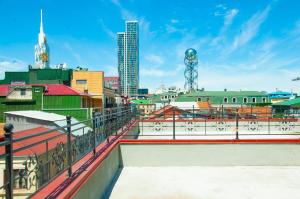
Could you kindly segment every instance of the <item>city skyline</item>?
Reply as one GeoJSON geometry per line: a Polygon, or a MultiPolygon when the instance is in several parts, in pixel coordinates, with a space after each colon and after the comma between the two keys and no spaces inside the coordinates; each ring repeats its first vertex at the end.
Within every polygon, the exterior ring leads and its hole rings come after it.
{"type": "Polygon", "coordinates": [[[163,6],[156,6],[160,2],[148,1],[113,1],[95,1],[87,6],[74,2],[72,4],[55,1],[28,2],[6,1],[0,1],[0,21],[6,31],[1,31],[0,54],[1,78],[4,78],[4,71],[15,70],[26,70],[28,64],[34,64],[34,47],[39,27],[39,14],[41,7],[44,11],[44,28],[47,33],[47,41],[51,49],[51,64],[58,64],[66,61],[71,68],[79,65],[88,67],[92,70],[104,70],[107,76],[117,75],[117,49],[116,32],[122,30],[125,20],[140,20],[140,73],[141,87],[149,87],[152,91],[163,83],[167,86],[178,86],[182,88],[184,84],[184,62],[184,51],[191,46],[199,52],[199,88],[204,87],[208,90],[222,90],[226,88],[230,90],[260,90],[273,91],[277,88],[282,90],[299,92],[299,82],[290,81],[300,75],[299,63],[300,17],[297,11],[300,7],[299,3],[292,1],[247,1],[241,2],[219,1],[199,2],[195,1],[185,2],[181,1],[161,2],[163,6]]]}

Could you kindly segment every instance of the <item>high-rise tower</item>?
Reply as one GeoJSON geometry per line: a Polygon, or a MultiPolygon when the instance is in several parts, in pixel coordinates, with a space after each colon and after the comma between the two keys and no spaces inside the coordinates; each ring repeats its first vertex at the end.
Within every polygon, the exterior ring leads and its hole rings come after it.
{"type": "Polygon", "coordinates": [[[136,94],[139,87],[139,38],[138,21],[126,21],[126,28],[125,32],[117,33],[118,56],[118,71],[120,79],[120,86],[122,95],[131,96],[136,94]]]}
{"type": "Polygon", "coordinates": [[[33,67],[33,68],[38,69],[50,68],[49,67],[49,47],[46,40],[46,36],[43,29],[43,18],[42,20],[43,14],[41,9],[41,16],[40,27],[40,31],[38,37],[38,42],[35,46],[35,63],[33,67]]]}

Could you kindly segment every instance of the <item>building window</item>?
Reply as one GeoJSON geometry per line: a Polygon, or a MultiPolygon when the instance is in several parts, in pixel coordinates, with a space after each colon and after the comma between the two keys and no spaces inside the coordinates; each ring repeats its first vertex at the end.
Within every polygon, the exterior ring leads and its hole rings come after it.
{"type": "Polygon", "coordinates": [[[76,80],[76,84],[86,84],[87,82],[87,80],[76,80]]]}
{"type": "Polygon", "coordinates": [[[22,96],[26,95],[26,89],[21,89],[20,92],[22,96]]]}
{"type": "Polygon", "coordinates": [[[262,99],[263,104],[264,103],[266,103],[266,98],[264,96],[262,99]]]}
{"type": "Polygon", "coordinates": [[[224,103],[228,103],[228,98],[226,97],[224,97],[224,103]]]}
{"type": "Polygon", "coordinates": [[[202,100],[200,97],[196,100],[199,102],[203,101],[202,100]]]}
{"type": "Polygon", "coordinates": [[[248,98],[246,97],[243,98],[243,103],[248,103],[248,98]]]}
{"type": "Polygon", "coordinates": [[[236,103],[237,102],[237,98],[235,97],[232,98],[232,103],[236,103]]]}
{"type": "Polygon", "coordinates": [[[256,98],[254,96],[252,99],[252,103],[256,103],[256,98]]]}

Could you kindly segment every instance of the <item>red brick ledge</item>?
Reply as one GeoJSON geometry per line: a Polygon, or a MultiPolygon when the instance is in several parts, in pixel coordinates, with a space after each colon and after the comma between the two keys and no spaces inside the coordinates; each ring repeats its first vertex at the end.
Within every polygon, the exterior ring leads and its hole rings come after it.
{"type": "Polygon", "coordinates": [[[241,139],[237,140],[233,139],[191,139],[169,140],[161,139],[150,140],[146,139],[145,140],[141,139],[137,140],[129,139],[123,139],[118,142],[121,144],[208,144],[206,143],[214,144],[218,144],[223,143],[227,144],[244,143],[254,144],[263,143],[273,144],[273,143],[277,144],[286,143],[292,143],[290,144],[296,143],[300,143],[300,139],[277,139],[273,138],[275,139],[241,139]]]}

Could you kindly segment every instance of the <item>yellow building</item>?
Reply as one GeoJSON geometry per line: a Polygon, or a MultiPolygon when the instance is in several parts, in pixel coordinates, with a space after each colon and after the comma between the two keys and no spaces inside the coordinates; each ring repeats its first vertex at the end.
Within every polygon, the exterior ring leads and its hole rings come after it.
{"type": "Polygon", "coordinates": [[[86,108],[90,107],[97,108],[102,108],[112,106],[110,105],[114,103],[114,92],[111,91],[111,89],[104,88],[104,72],[102,71],[90,71],[81,70],[77,71],[73,71],[73,74],[71,83],[71,87],[80,92],[88,94],[88,96],[82,98],[82,107],[86,108]]]}

